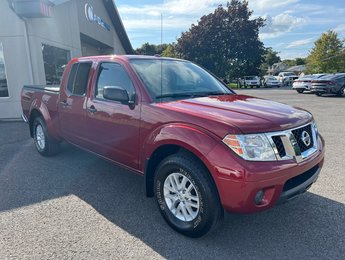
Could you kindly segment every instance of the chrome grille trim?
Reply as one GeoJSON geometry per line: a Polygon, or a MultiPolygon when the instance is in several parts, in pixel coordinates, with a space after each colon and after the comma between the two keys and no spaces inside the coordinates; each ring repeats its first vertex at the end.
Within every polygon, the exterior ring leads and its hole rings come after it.
{"type": "Polygon", "coordinates": [[[296,162],[300,162],[304,160],[309,157],[317,151],[318,147],[317,138],[318,140],[318,133],[315,124],[313,122],[295,128],[283,131],[273,132],[267,133],[265,134],[269,141],[275,153],[277,160],[288,160],[292,159],[296,161],[296,162]],[[306,151],[302,152],[294,135],[292,131],[308,126],[309,124],[311,127],[311,131],[313,142],[313,146],[306,151]],[[281,138],[285,151],[286,156],[280,157],[279,153],[275,143],[271,137],[277,137],[281,138]]]}

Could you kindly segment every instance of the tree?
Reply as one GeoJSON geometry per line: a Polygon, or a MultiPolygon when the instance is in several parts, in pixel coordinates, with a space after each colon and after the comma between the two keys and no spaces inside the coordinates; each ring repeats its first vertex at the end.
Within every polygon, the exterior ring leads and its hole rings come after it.
{"type": "Polygon", "coordinates": [[[306,63],[306,58],[296,58],[295,60],[296,66],[301,65],[305,65],[306,63]]]}
{"type": "Polygon", "coordinates": [[[345,70],[344,65],[345,55],[343,42],[338,38],[338,34],[331,30],[329,32],[323,33],[319,39],[314,43],[314,46],[310,52],[309,56],[307,58],[307,69],[308,73],[333,73],[345,70]]]}
{"type": "Polygon", "coordinates": [[[165,57],[178,58],[179,58],[179,54],[177,52],[176,48],[176,44],[172,43],[173,44],[168,44],[166,48],[161,54],[161,56],[165,57]]]}
{"type": "Polygon", "coordinates": [[[145,42],[141,47],[136,49],[135,51],[137,54],[144,55],[161,55],[164,50],[168,47],[168,44],[160,44],[156,45],[145,42]]]}
{"type": "Polygon", "coordinates": [[[275,63],[277,63],[281,61],[281,59],[278,55],[279,52],[273,50],[272,47],[267,47],[269,48],[265,48],[263,58],[263,62],[267,64],[268,66],[272,66],[275,63]]]}
{"type": "Polygon", "coordinates": [[[221,78],[236,78],[245,74],[250,75],[255,75],[259,73],[264,51],[263,44],[258,37],[259,29],[264,26],[264,20],[261,18],[251,19],[252,11],[248,10],[248,1],[233,0],[227,3],[226,7],[220,6],[212,13],[201,17],[197,25],[193,24],[189,30],[183,33],[177,42],[176,48],[183,58],[193,61],[197,63],[211,71],[221,78]]]}
{"type": "Polygon", "coordinates": [[[285,64],[289,67],[301,65],[305,65],[306,63],[306,58],[296,58],[294,59],[286,59],[282,61],[285,64]]]}
{"type": "Polygon", "coordinates": [[[286,59],[281,62],[285,64],[289,67],[296,66],[296,60],[294,59],[286,59]]]}
{"type": "Polygon", "coordinates": [[[262,75],[266,74],[268,69],[275,63],[277,63],[281,61],[281,59],[278,55],[279,52],[273,50],[272,47],[269,47],[264,49],[264,53],[262,58],[263,60],[263,62],[260,67],[261,71],[260,75],[261,74],[262,75]]]}

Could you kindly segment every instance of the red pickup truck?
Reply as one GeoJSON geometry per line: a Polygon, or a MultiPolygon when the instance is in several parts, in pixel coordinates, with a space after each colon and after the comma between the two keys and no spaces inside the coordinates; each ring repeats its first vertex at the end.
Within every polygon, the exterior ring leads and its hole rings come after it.
{"type": "Polygon", "coordinates": [[[60,142],[65,141],[98,155],[145,177],[146,196],[155,197],[162,216],[173,229],[187,236],[198,237],[210,231],[222,218],[224,209],[230,212],[247,213],[262,211],[304,192],[316,181],[324,161],[324,143],[310,112],[275,102],[235,93],[217,78],[191,62],[168,58],[141,56],[100,56],[72,59],[66,67],[60,87],[24,86],[21,95],[24,121],[28,122],[31,135],[39,153],[47,157],[58,152],[60,142]]]}

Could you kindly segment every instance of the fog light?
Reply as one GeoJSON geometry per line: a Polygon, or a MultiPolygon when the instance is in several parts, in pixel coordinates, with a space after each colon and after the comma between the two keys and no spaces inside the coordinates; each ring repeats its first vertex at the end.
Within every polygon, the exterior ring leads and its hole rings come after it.
{"type": "Polygon", "coordinates": [[[258,205],[262,204],[263,202],[264,196],[264,192],[263,190],[259,190],[255,196],[255,204],[258,205]]]}

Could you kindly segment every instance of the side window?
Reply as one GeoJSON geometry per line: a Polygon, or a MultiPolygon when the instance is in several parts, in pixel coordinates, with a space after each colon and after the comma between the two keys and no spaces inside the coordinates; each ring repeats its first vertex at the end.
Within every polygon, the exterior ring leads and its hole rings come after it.
{"type": "Polygon", "coordinates": [[[76,73],[78,66],[78,64],[76,63],[74,64],[73,64],[70,72],[68,81],[67,85],[67,89],[72,93],[73,93],[73,87],[76,73]]]}
{"type": "Polygon", "coordinates": [[[85,94],[88,80],[89,73],[92,63],[80,63],[78,67],[77,75],[76,76],[73,90],[73,94],[79,95],[83,95],[85,94]]]}
{"type": "Polygon", "coordinates": [[[132,82],[129,76],[122,66],[120,64],[114,63],[102,63],[99,70],[97,83],[95,91],[95,97],[99,99],[104,99],[103,96],[103,88],[106,86],[116,86],[124,88],[128,93],[130,98],[134,93],[134,87],[132,82]]]}
{"type": "Polygon", "coordinates": [[[68,81],[67,88],[72,94],[79,95],[83,95],[85,94],[87,85],[89,72],[91,68],[92,64],[93,63],[74,63],[72,67],[68,81]]]}

